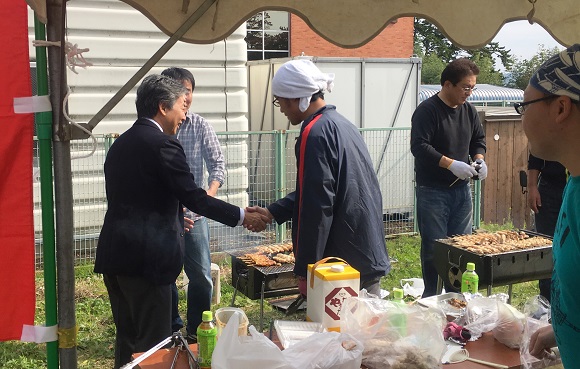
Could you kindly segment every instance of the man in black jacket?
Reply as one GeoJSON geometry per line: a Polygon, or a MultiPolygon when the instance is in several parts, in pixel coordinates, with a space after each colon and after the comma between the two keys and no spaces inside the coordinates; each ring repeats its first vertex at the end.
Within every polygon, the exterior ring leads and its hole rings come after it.
{"type": "Polygon", "coordinates": [[[183,249],[184,221],[182,207],[185,206],[199,214],[233,227],[242,224],[249,229],[257,231],[263,230],[268,219],[207,195],[206,191],[197,186],[191,173],[182,147],[174,136],[178,126],[185,118],[185,89],[180,82],[164,76],[153,75],[146,77],[138,89],[136,103],[138,118],[134,125],[117,139],[109,151],[105,163],[105,173],[108,208],[98,243],[94,272],[103,274],[116,327],[115,369],[129,362],[134,352],[144,352],[171,335],[171,285],[182,270],[183,263],[183,249]]]}

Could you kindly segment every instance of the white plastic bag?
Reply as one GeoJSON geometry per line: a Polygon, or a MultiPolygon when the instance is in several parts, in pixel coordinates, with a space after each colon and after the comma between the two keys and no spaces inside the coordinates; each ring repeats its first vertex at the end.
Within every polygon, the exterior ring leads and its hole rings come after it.
{"type": "Polygon", "coordinates": [[[419,278],[409,278],[407,279],[401,279],[400,282],[401,286],[403,289],[404,295],[409,295],[415,298],[420,298],[423,293],[425,288],[423,279],[419,278]]]}
{"type": "Polygon", "coordinates": [[[499,301],[497,303],[498,320],[496,325],[492,331],[494,338],[505,345],[511,348],[519,348],[524,332],[526,321],[526,316],[510,305],[499,301]]]}
{"type": "Polygon", "coordinates": [[[239,316],[237,311],[229,320],[218,340],[212,356],[212,369],[259,369],[263,368],[274,369],[359,369],[361,364],[363,347],[361,343],[350,335],[329,332],[317,333],[301,341],[282,351],[268,338],[256,330],[254,326],[249,327],[250,336],[238,336],[239,316]]]}
{"type": "Polygon", "coordinates": [[[422,367],[433,369],[442,367],[441,358],[446,350],[446,346],[443,337],[443,329],[446,319],[442,312],[437,309],[424,309],[417,306],[403,305],[384,300],[351,297],[344,300],[341,312],[341,332],[350,334],[361,341],[365,348],[363,354],[362,364],[371,369],[407,368],[422,367]]]}
{"type": "Polygon", "coordinates": [[[484,332],[488,332],[495,328],[497,324],[498,317],[497,300],[491,296],[489,297],[477,297],[470,300],[467,305],[466,324],[463,326],[470,331],[472,336],[470,341],[474,341],[481,337],[484,332]]]}
{"type": "Polygon", "coordinates": [[[261,368],[284,369],[296,369],[287,362],[280,349],[270,340],[252,326],[249,326],[250,336],[238,336],[239,319],[237,311],[229,320],[218,340],[212,356],[212,369],[252,369],[261,368]]]}
{"type": "Polygon", "coordinates": [[[527,318],[521,344],[520,345],[520,359],[522,364],[522,368],[526,369],[530,369],[537,366],[538,361],[542,362],[541,367],[550,367],[556,365],[558,361],[559,354],[553,353],[540,360],[530,355],[529,350],[530,338],[535,331],[550,324],[549,322],[551,314],[550,303],[543,297],[539,295],[529,298],[524,306],[524,314],[527,318]]]}
{"type": "Polygon", "coordinates": [[[282,353],[288,362],[298,369],[359,369],[361,365],[363,349],[363,345],[351,335],[337,332],[324,332],[320,333],[316,333],[284,350],[282,353]]]}

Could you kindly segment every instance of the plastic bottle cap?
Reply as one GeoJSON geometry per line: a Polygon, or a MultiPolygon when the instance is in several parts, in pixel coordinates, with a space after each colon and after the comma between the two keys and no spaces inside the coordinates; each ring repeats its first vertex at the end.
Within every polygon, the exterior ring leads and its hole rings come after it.
{"type": "Polygon", "coordinates": [[[344,266],[342,265],[332,265],[330,269],[333,272],[344,272],[344,266]]]}
{"type": "Polygon", "coordinates": [[[469,271],[474,271],[475,269],[475,264],[471,262],[468,262],[466,266],[468,272],[469,271]]]}
{"type": "Polygon", "coordinates": [[[393,297],[398,300],[403,299],[404,295],[404,291],[402,289],[398,288],[394,288],[393,291],[393,297]]]}
{"type": "Polygon", "coordinates": [[[202,321],[209,322],[211,322],[213,319],[213,315],[211,311],[204,311],[202,314],[202,321]]]}

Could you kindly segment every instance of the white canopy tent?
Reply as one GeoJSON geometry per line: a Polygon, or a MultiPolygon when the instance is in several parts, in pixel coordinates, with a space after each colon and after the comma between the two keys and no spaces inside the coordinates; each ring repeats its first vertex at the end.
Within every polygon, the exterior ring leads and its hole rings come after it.
{"type": "MultiPolygon", "coordinates": [[[[337,45],[349,48],[361,46],[378,34],[392,21],[400,17],[413,16],[427,19],[434,24],[454,43],[464,48],[479,48],[489,43],[504,23],[525,19],[541,25],[560,43],[568,46],[578,41],[578,31],[580,27],[580,7],[577,0],[367,0],[211,0],[211,4],[197,22],[191,26],[183,36],[180,41],[195,43],[214,43],[227,37],[241,24],[261,10],[284,10],[298,15],[315,31],[325,39],[337,45]]],[[[122,0],[144,14],[164,32],[171,36],[196,11],[205,5],[206,0],[122,0]]],[[[46,22],[46,0],[26,0],[37,13],[40,19],[46,22]]]]}
{"type": "MultiPolygon", "coordinates": [[[[85,126],[90,131],[149,71],[177,41],[196,43],[211,43],[224,39],[251,16],[262,10],[284,10],[298,15],[315,31],[325,39],[339,46],[353,48],[367,43],[392,21],[398,18],[414,16],[427,19],[434,24],[454,43],[464,48],[479,48],[489,43],[502,26],[508,22],[527,19],[542,26],[560,43],[567,46],[579,41],[580,19],[580,8],[576,0],[331,0],[122,0],[141,12],[169,36],[168,40],[151,58],[85,126]]],[[[50,48],[48,52],[49,58],[50,98],[53,109],[54,177],[58,266],[58,321],[59,329],[72,332],[70,340],[60,347],[60,367],[64,369],[76,368],[76,348],[74,294],[72,194],[70,156],[70,139],[85,138],[81,132],[73,130],[63,114],[62,106],[67,87],[64,54],[55,48],[50,48]]],[[[40,21],[47,25],[47,41],[65,43],[66,27],[66,0],[26,0],[40,21]]]]}

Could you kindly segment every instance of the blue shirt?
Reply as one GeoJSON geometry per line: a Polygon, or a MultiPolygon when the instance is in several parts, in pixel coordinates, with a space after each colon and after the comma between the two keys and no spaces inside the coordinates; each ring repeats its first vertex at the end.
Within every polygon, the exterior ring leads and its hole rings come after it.
{"type": "Polygon", "coordinates": [[[580,265],[580,176],[570,177],[566,187],[553,242],[553,248],[554,268],[552,278],[551,306],[552,314],[552,323],[564,367],[569,368],[577,367],[580,360],[580,289],[578,283],[580,279],[578,273],[580,265]]]}

